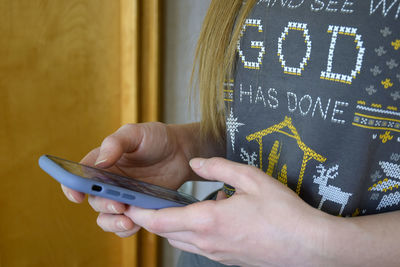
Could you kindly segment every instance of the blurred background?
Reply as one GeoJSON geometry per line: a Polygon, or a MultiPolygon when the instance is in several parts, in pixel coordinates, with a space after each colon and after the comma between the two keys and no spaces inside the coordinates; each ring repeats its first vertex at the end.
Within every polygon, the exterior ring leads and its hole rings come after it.
{"type": "MultiPolygon", "coordinates": [[[[175,266],[179,252],[168,245],[166,241],[144,231],[131,238],[123,239],[102,231],[96,224],[97,214],[90,209],[88,204],[76,205],[66,200],[57,183],[38,168],[37,161],[41,154],[51,154],[77,161],[92,149],[100,145],[103,138],[110,134],[126,123],[151,121],[163,121],[167,123],[185,123],[199,120],[196,101],[189,110],[189,82],[195,46],[203,19],[211,0],[0,0],[0,190],[0,266],[133,266],[175,266]]],[[[188,183],[181,189],[201,199],[221,185],[211,183],[188,183]]]]}

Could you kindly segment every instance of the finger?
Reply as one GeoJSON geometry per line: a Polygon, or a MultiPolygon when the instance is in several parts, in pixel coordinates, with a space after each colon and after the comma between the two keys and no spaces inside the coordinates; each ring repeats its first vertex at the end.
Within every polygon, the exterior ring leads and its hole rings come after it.
{"type": "Polygon", "coordinates": [[[135,228],[135,224],[126,216],[122,215],[117,215],[104,213],[100,213],[97,219],[97,223],[99,227],[101,227],[104,231],[109,232],[122,232],[131,231],[135,228]]]}
{"type": "Polygon", "coordinates": [[[117,131],[104,139],[102,143],[98,157],[95,162],[95,166],[102,168],[107,168],[113,165],[121,157],[123,153],[129,153],[133,152],[137,149],[143,138],[143,133],[142,129],[139,125],[133,124],[127,124],[118,129],[117,131]]]}
{"type": "Polygon", "coordinates": [[[221,190],[219,191],[218,191],[216,199],[217,201],[220,200],[227,199],[227,196],[225,192],[221,190]]]}
{"type": "Polygon", "coordinates": [[[85,196],[86,195],[82,193],[71,189],[63,185],[61,185],[62,190],[66,197],[71,201],[75,203],[80,203],[84,200],[85,196]]]}
{"type": "Polygon", "coordinates": [[[132,230],[131,230],[119,232],[116,232],[114,233],[120,237],[124,238],[129,237],[137,233],[141,228],[141,227],[137,225],[136,224],[132,230]]]}
{"type": "Polygon", "coordinates": [[[261,171],[254,167],[238,163],[221,158],[213,158],[207,159],[199,158],[195,158],[190,161],[190,165],[195,173],[200,176],[206,179],[224,182],[236,188],[237,192],[239,190],[247,191],[252,188],[253,184],[249,178],[256,179],[264,175],[261,171]]]}
{"type": "Polygon", "coordinates": [[[89,195],[88,200],[89,203],[94,210],[98,212],[104,213],[121,214],[125,212],[127,208],[125,204],[112,200],[104,198],[91,195],[89,195]]]}
{"type": "Polygon", "coordinates": [[[167,208],[159,210],[142,209],[142,208],[130,206],[124,214],[137,224],[143,227],[149,231],[156,234],[160,235],[166,233],[185,231],[189,231],[196,226],[197,223],[201,223],[200,220],[194,223],[193,222],[194,213],[191,210],[190,206],[175,208],[167,208]]]}

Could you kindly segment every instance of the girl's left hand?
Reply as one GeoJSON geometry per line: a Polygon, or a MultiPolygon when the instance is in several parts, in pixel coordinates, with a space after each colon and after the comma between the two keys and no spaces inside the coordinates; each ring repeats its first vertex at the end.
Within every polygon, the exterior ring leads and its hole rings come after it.
{"type": "Polygon", "coordinates": [[[221,158],[203,159],[192,159],[190,164],[195,173],[206,179],[220,181],[230,184],[236,188],[236,192],[232,197],[211,201],[204,201],[180,208],[170,208],[158,210],[148,210],[131,206],[124,214],[129,217],[137,224],[154,233],[168,239],[171,245],[179,249],[208,257],[213,260],[226,264],[253,266],[295,266],[314,265],[322,255],[324,246],[323,237],[327,230],[325,222],[331,217],[308,205],[291,190],[275,179],[265,174],[257,168],[229,161],[221,158]]]}

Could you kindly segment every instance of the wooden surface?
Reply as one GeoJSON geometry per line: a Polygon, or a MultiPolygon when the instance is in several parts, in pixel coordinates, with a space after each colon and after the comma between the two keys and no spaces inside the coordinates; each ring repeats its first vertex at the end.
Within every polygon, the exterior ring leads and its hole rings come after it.
{"type": "Polygon", "coordinates": [[[139,61],[141,85],[142,89],[140,93],[140,96],[143,101],[140,107],[141,120],[146,121],[156,121],[161,119],[161,96],[160,91],[162,75],[161,74],[161,42],[162,12],[162,0],[146,0],[141,1],[140,24],[140,42],[141,51],[139,61]],[[153,101],[146,101],[150,99],[153,101]]]}
{"type": "Polygon", "coordinates": [[[121,11],[121,90],[121,123],[124,124],[139,121],[139,108],[138,104],[140,85],[140,69],[139,65],[140,47],[139,43],[140,39],[139,22],[140,24],[140,5],[139,1],[125,0],[121,0],[120,13],[121,11]]]}
{"type": "MultiPolygon", "coordinates": [[[[66,200],[61,192],[59,184],[38,168],[37,160],[41,154],[48,153],[79,161],[88,151],[100,144],[103,138],[117,129],[121,124],[121,72],[120,1],[98,0],[0,0],[0,177],[1,181],[0,208],[0,266],[131,266],[136,253],[129,254],[120,238],[101,231],[96,224],[96,215],[87,204],[77,205],[66,200]]],[[[125,243],[136,243],[128,238],[125,243]]]]}

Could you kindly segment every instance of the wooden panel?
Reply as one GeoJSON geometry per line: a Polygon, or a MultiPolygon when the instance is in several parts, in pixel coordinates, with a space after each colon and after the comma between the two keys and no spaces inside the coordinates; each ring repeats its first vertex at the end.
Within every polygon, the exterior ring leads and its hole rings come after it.
{"type": "Polygon", "coordinates": [[[140,9],[139,1],[135,0],[121,0],[121,123],[123,124],[135,122],[139,122],[139,109],[138,104],[140,84],[139,71],[139,43],[140,37],[139,37],[140,9]]]}
{"type": "Polygon", "coordinates": [[[141,114],[140,121],[157,121],[161,120],[161,87],[161,42],[160,38],[161,34],[162,10],[162,0],[146,0],[141,2],[140,34],[142,50],[140,56],[140,65],[141,90],[140,94],[142,101],[140,108],[141,114]]]}
{"type": "Polygon", "coordinates": [[[85,153],[99,144],[104,137],[118,128],[121,120],[120,99],[120,38],[119,1],[99,0],[0,0],[0,175],[1,183],[0,206],[1,210],[0,231],[0,266],[121,266],[122,260],[121,240],[113,235],[102,232],[95,224],[96,214],[86,205],[73,205],[61,195],[60,186],[38,168],[37,159],[42,153],[50,153],[78,161],[85,153]]]}

